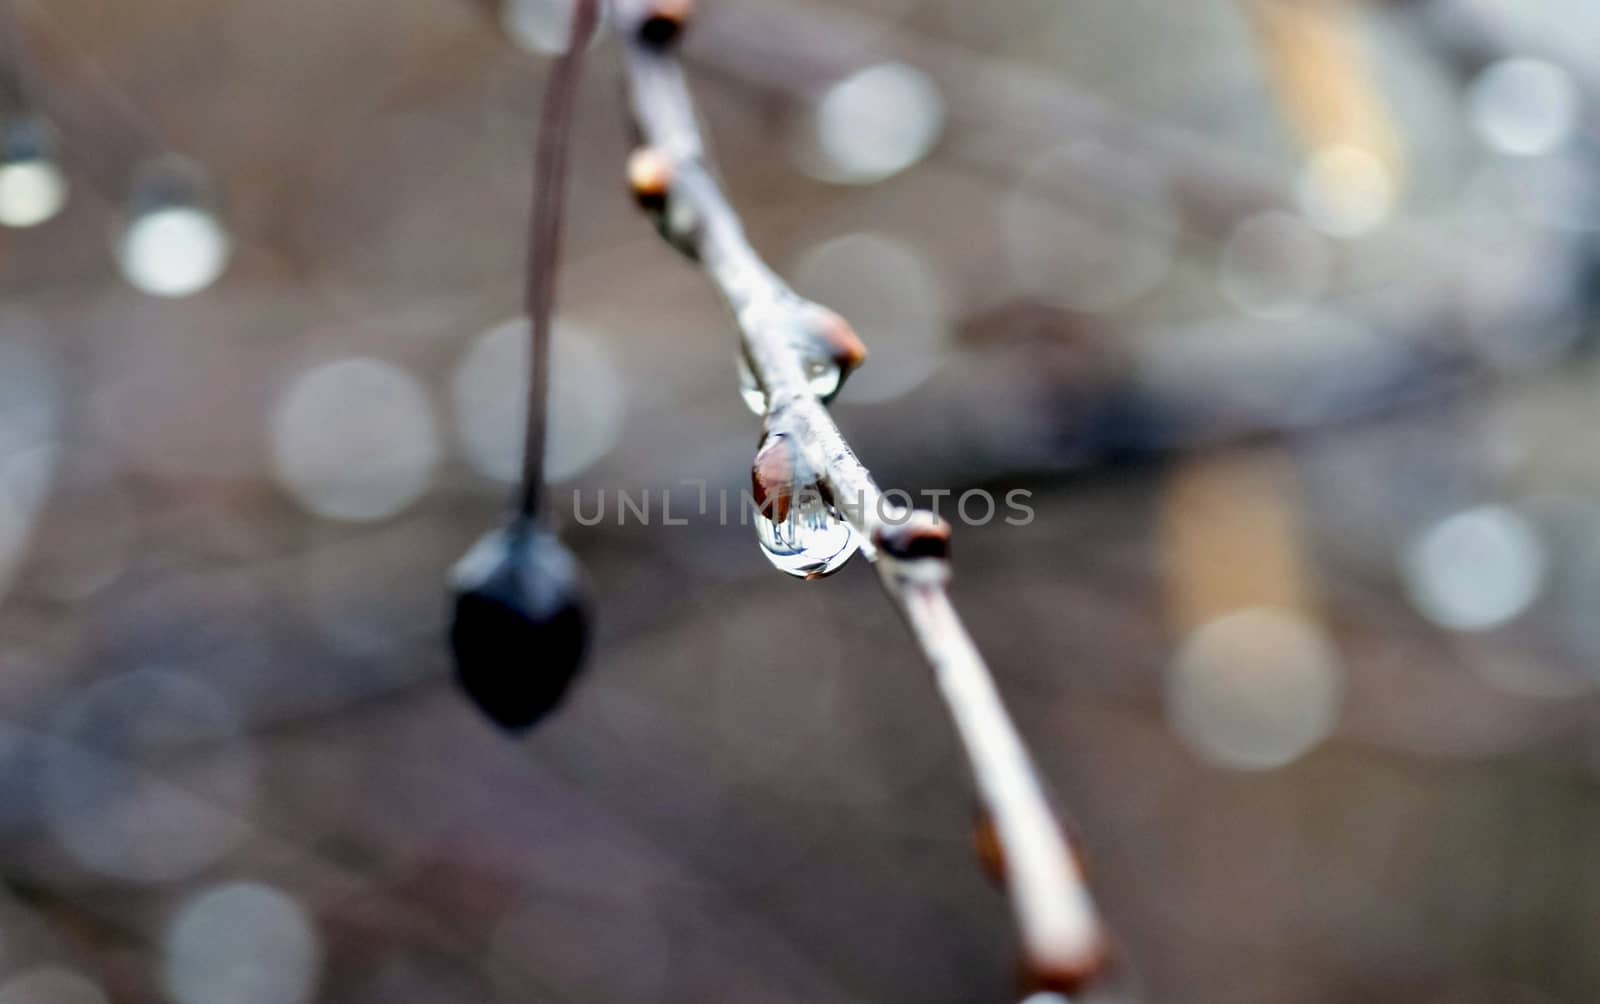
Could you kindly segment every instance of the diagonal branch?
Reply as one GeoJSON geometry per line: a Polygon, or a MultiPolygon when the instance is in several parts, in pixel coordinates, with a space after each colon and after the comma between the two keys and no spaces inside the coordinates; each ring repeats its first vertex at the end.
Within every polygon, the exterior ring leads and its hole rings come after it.
{"type": "Polygon", "coordinates": [[[767,438],[786,437],[863,540],[884,587],[930,664],[969,762],[1005,875],[1030,983],[1041,989],[1076,991],[1108,968],[1109,946],[1066,831],[1052,811],[1033,763],[1001,701],[992,678],[947,595],[949,526],[929,512],[910,512],[888,503],[831,418],[812,383],[814,359],[824,354],[845,373],[864,358],[864,349],[841,318],[795,294],[756,254],[708,164],[693,105],[674,47],[689,11],[685,0],[618,0],[613,5],[614,23],[623,41],[634,116],[646,144],[630,160],[628,174],[635,194],[670,242],[699,261],[737,318],[745,357],[767,400],[767,438]]]}

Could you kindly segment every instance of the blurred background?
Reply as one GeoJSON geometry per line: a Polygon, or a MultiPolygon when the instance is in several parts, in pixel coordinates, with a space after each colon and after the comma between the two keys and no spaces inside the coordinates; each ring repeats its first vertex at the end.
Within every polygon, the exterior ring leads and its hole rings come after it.
{"type": "MultiPolygon", "coordinates": [[[[795,582],[767,567],[748,528],[687,511],[688,526],[565,525],[592,578],[599,628],[586,675],[562,712],[521,741],[496,733],[453,688],[444,637],[446,571],[504,512],[519,457],[525,333],[518,321],[533,121],[568,11],[563,0],[48,0],[4,6],[0,217],[0,1004],[829,1001],[966,1004],[1017,999],[1008,908],[971,861],[971,787],[929,675],[862,562],[823,583],[795,582]]],[[[955,596],[1054,792],[1077,828],[1139,1000],[1226,1004],[1574,1004],[1600,999],[1600,704],[1600,380],[1592,348],[1600,254],[1600,8],[1586,0],[1013,0],[704,0],[685,53],[717,159],[756,245],[798,288],[852,318],[873,353],[833,411],[885,488],[1033,491],[1030,525],[958,526],[955,596]]],[[[707,282],[637,218],[621,182],[628,139],[615,41],[597,40],[582,91],[553,373],[555,510],[570,518],[572,492],[744,489],[758,427],[736,395],[733,328],[707,282]]]]}

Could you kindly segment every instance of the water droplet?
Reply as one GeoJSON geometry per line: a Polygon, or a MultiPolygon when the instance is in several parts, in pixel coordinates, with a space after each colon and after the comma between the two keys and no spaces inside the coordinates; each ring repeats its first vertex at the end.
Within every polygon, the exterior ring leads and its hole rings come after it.
{"type": "MultiPolygon", "coordinates": [[[[811,392],[825,403],[831,401],[837,394],[842,383],[842,372],[840,367],[827,358],[814,357],[806,360],[811,392]]],[[[736,359],[739,378],[740,395],[749,409],[758,416],[765,416],[767,412],[767,398],[742,352],[736,359]]]]}
{"type": "Polygon", "coordinates": [[[758,453],[753,470],[753,492],[756,534],[763,553],[775,567],[791,575],[808,579],[825,577],[842,568],[861,546],[855,531],[826,498],[816,475],[800,461],[786,435],[771,437],[758,453]]]}
{"type": "Polygon", "coordinates": [[[556,708],[579,671],[588,636],[588,617],[582,595],[581,573],[574,558],[551,532],[522,520],[491,532],[475,545],[453,571],[454,612],[451,639],[460,685],[489,718],[509,730],[527,729],[556,708]]]}

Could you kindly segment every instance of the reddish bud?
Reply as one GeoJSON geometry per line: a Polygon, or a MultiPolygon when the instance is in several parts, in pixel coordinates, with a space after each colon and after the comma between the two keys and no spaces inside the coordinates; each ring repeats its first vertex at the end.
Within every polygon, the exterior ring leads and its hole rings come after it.
{"type": "Polygon", "coordinates": [[[828,356],[839,369],[841,380],[865,361],[868,353],[865,344],[846,320],[837,313],[825,307],[813,304],[808,311],[807,324],[808,333],[822,343],[828,356]]]}
{"type": "Polygon", "coordinates": [[[950,523],[932,512],[918,510],[910,513],[899,524],[886,524],[877,528],[874,534],[874,544],[887,555],[898,560],[937,559],[948,560],[952,532],[950,523]]]}
{"type": "Polygon", "coordinates": [[[1003,850],[992,818],[985,812],[980,815],[973,831],[974,849],[987,875],[997,884],[1004,885],[1006,878],[1006,864],[1003,850]]]}
{"type": "Polygon", "coordinates": [[[758,451],[752,468],[752,496],[757,507],[775,521],[782,522],[788,518],[796,476],[796,462],[795,453],[785,435],[768,438],[758,451]]]}
{"type": "Polygon", "coordinates": [[[630,156],[627,163],[627,176],[629,187],[639,207],[650,212],[664,211],[673,173],[671,162],[661,151],[651,146],[640,146],[630,156]]]}

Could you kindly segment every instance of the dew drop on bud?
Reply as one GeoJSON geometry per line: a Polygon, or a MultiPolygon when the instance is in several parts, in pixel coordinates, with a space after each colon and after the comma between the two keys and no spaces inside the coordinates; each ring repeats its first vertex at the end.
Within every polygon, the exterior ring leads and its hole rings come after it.
{"type": "Polygon", "coordinates": [[[458,562],[451,575],[453,606],[451,642],[459,685],[491,720],[510,731],[530,728],[558,706],[581,667],[590,627],[579,565],[551,531],[521,518],[486,535],[458,562]]]}
{"type": "MultiPolygon", "coordinates": [[[[842,378],[841,369],[826,358],[813,357],[805,359],[805,364],[811,392],[825,403],[831,401],[840,388],[842,378]]],[[[745,356],[741,353],[736,359],[741,397],[749,409],[758,416],[765,416],[767,412],[767,398],[745,356]]]]}
{"type": "Polygon", "coordinates": [[[859,548],[860,540],[855,531],[826,500],[816,475],[801,463],[787,436],[780,435],[769,438],[757,455],[752,475],[755,529],[762,552],[776,568],[796,577],[811,579],[825,577],[842,568],[859,548]]]}

